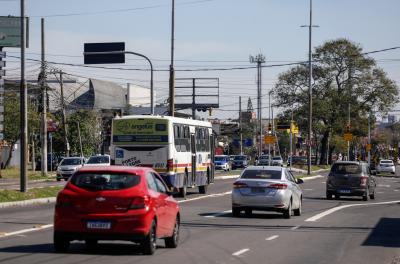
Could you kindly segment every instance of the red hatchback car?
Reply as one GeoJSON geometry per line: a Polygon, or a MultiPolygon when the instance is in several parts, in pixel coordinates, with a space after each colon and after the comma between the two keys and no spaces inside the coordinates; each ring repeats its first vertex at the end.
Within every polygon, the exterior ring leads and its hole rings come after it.
{"type": "Polygon", "coordinates": [[[144,254],[154,254],[156,247],[156,240],[164,237],[166,247],[173,248],[178,246],[180,219],[180,211],[177,201],[173,198],[166,185],[158,174],[150,168],[136,167],[112,166],[106,167],[83,167],[73,175],[62,191],[58,194],[55,208],[54,225],[54,247],[57,252],[64,252],[68,250],[71,240],[84,240],[89,247],[95,246],[99,240],[125,240],[140,243],[142,250],[144,254]]]}

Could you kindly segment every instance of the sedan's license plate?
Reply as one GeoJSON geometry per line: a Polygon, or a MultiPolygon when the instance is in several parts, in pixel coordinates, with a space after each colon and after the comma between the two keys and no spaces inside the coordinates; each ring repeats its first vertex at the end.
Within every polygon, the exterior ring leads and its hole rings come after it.
{"type": "Polygon", "coordinates": [[[351,192],[350,190],[339,190],[339,193],[347,194],[351,192]]]}
{"type": "Polygon", "coordinates": [[[111,227],[111,223],[107,221],[88,221],[87,224],[87,228],[90,229],[110,229],[111,227]]]}

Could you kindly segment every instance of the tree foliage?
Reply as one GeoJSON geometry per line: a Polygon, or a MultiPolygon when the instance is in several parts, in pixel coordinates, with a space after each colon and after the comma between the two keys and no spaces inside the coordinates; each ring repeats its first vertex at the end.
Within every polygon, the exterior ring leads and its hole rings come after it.
{"type": "MultiPolygon", "coordinates": [[[[327,149],[327,140],[330,135],[342,135],[348,119],[349,106],[350,106],[351,130],[355,135],[366,136],[368,113],[372,110],[386,111],[397,102],[398,91],[395,82],[389,79],[384,71],[376,66],[376,61],[364,54],[361,46],[346,39],[338,39],[327,42],[316,48],[313,54],[313,78],[312,82],[313,104],[313,128],[314,138],[320,138],[321,144],[321,163],[324,163],[327,149]]],[[[281,74],[274,89],[274,96],[279,106],[293,110],[295,118],[303,134],[308,126],[308,65],[299,65],[281,74]]],[[[289,115],[289,110],[283,113],[289,115]]]]}

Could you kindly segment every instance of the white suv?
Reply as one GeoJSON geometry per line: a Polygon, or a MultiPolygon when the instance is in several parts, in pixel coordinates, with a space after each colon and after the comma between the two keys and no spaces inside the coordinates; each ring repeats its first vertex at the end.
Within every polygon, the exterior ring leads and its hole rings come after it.
{"type": "Polygon", "coordinates": [[[376,169],[377,173],[380,173],[389,172],[393,174],[395,174],[395,166],[393,161],[391,160],[380,160],[380,161],[376,169]]]}

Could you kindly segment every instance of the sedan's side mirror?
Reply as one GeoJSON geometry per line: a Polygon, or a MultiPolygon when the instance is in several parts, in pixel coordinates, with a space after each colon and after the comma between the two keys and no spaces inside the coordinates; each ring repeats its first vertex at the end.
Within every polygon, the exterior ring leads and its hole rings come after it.
{"type": "Polygon", "coordinates": [[[304,180],[299,178],[297,180],[296,178],[296,183],[299,184],[305,183],[304,182],[304,180]]]}
{"type": "Polygon", "coordinates": [[[179,190],[177,188],[171,187],[172,188],[167,188],[167,190],[166,194],[170,196],[175,196],[179,194],[179,190]]]}

